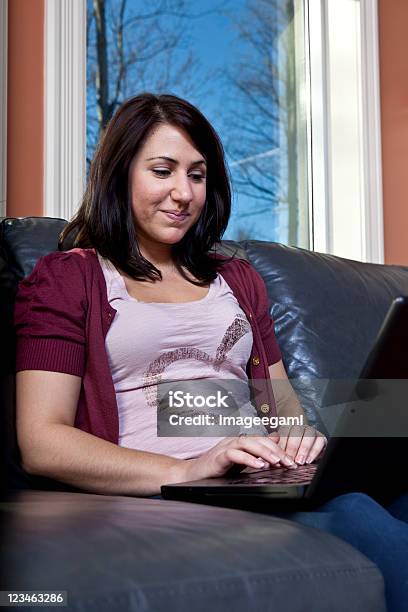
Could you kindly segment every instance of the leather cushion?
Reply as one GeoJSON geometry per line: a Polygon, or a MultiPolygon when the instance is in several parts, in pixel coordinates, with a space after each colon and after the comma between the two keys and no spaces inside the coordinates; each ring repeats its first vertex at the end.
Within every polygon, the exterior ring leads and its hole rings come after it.
{"type": "Polygon", "coordinates": [[[341,612],[348,609],[385,612],[382,576],[374,564],[342,540],[321,531],[268,515],[173,501],[51,492],[24,492],[17,499],[2,506],[3,515],[8,514],[7,532],[3,538],[3,581],[15,589],[50,590],[63,589],[68,591],[69,610],[106,611],[117,610],[199,612],[232,610],[239,612],[250,610],[341,612]]]}
{"type": "Polygon", "coordinates": [[[311,421],[321,426],[315,409],[326,386],[318,381],[354,379],[359,375],[393,298],[402,295],[408,295],[408,268],[403,266],[370,264],[278,244],[258,241],[246,241],[244,245],[248,259],[264,278],[271,303],[271,314],[275,322],[275,331],[287,372],[300,396],[311,421]]]}

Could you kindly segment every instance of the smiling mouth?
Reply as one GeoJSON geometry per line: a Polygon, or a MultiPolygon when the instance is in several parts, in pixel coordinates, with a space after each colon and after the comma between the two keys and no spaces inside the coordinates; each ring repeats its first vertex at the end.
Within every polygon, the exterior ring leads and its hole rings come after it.
{"type": "Polygon", "coordinates": [[[179,213],[167,211],[160,211],[163,212],[169,219],[177,221],[181,221],[185,219],[189,216],[190,216],[189,213],[179,213]]]}

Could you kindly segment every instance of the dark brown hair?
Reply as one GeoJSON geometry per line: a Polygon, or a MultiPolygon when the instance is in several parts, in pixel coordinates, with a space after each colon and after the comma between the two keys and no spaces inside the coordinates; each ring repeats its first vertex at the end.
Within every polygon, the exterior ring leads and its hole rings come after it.
{"type": "Polygon", "coordinates": [[[175,264],[185,278],[182,265],[203,285],[215,279],[219,262],[209,255],[209,251],[220,241],[228,223],[231,207],[231,191],[229,177],[225,162],[223,146],[215,130],[199,110],[185,100],[172,95],[144,93],[128,100],[120,106],[108,124],[91,163],[87,187],[79,210],[60,235],[58,247],[60,251],[75,247],[88,248],[93,247],[116,267],[136,280],[161,279],[161,272],[141,255],[138,245],[128,183],[129,168],[133,159],[147,138],[158,124],[168,124],[184,130],[207,162],[206,202],[199,218],[180,241],[171,247],[175,264]]]}

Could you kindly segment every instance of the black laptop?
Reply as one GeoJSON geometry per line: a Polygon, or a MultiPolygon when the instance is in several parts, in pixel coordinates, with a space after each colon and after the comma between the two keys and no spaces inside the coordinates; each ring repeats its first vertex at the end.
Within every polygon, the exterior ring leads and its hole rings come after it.
{"type": "MultiPolygon", "coordinates": [[[[296,469],[283,467],[258,470],[247,468],[238,474],[162,486],[162,498],[261,511],[273,510],[294,511],[313,508],[340,494],[355,491],[365,492],[384,505],[405,491],[408,465],[408,392],[408,361],[407,357],[408,337],[408,296],[394,298],[360,375],[342,404],[336,427],[320,460],[312,464],[300,466],[296,469]]],[[[339,393],[329,384],[322,403],[329,404],[337,401],[339,393]]]]}

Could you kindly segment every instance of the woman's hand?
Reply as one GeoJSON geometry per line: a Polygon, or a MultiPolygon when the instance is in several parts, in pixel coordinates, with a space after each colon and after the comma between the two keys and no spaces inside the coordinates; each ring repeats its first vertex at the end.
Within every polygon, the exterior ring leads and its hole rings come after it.
{"type": "MultiPolygon", "coordinates": [[[[295,425],[297,426],[286,426],[278,428],[277,432],[273,432],[269,437],[283,450],[300,465],[314,461],[322,452],[327,444],[327,439],[323,434],[311,426],[295,425]]],[[[287,376],[286,370],[283,364],[282,360],[268,367],[276,405],[278,417],[298,417],[303,419],[300,423],[307,422],[306,416],[301,406],[298,398],[287,376]]]]}
{"type": "Polygon", "coordinates": [[[297,467],[295,463],[281,447],[269,436],[248,436],[240,435],[239,437],[225,438],[209,450],[196,459],[185,460],[185,481],[223,476],[229,470],[235,466],[258,468],[274,466],[297,467]]]}
{"type": "Polygon", "coordinates": [[[296,426],[291,427],[287,426],[280,427],[276,432],[271,433],[268,437],[272,440],[290,457],[299,465],[313,462],[323,451],[327,444],[327,438],[320,432],[311,426],[296,426]]]}

